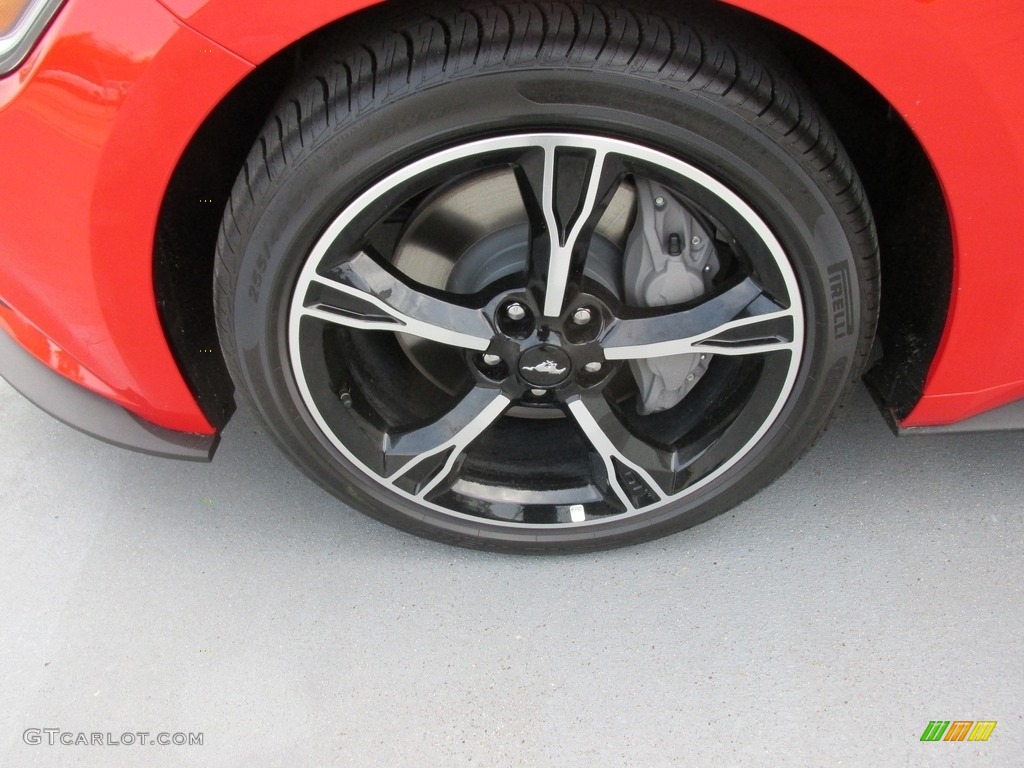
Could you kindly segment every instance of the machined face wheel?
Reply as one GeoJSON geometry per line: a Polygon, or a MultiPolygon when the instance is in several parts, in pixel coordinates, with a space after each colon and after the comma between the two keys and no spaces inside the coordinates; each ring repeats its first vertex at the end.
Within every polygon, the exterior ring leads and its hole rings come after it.
{"type": "Polygon", "coordinates": [[[554,526],[592,526],[673,503],[706,485],[741,460],[776,421],[793,387],[802,355],[804,316],[796,279],[782,246],[763,220],[734,192],[695,166],[633,142],[585,134],[527,133],[472,141],[427,156],[394,172],[360,195],[330,223],[305,262],[295,287],[288,323],[289,356],[302,399],[325,437],[372,481],[410,501],[440,512],[524,529],[554,526]],[[661,272],[710,271],[705,254],[721,254],[707,291],[689,301],[665,306],[635,305],[621,287],[631,259],[653,238],[661,272]],[[672,407],[643,414],[644,394],[629,364],[681,359],[675,388],[701,377],[672,407]],[[654,225],[644,233],[644,221],[670,209],[689,227],[670,232],[654,225]],[[477,199],[490,194],[497,198],[473,209],[443,207],[451,198],[477,199]],[[408,248],[420,252],[413,274],[401,270],[408,248]],[[467,285],[458,276],[467,273],[485,277],[467,285]],[[623,237],[622,218],[636,237],[623,237]],[[651,201],[637,191],[656,188],[651,201]]]}
{"type": "Polygon", "coordinates": [[[531,6],[469,0],[462,7],[369,11],[331,46],[328,40],[283,96],[239,176],[223,221],[215,274],[217,327],[233,381],[285,453],[310,477],[358,509],[403,530],[459,545],[514,552],[588,551],[647,540],[695,525],[742,502],[785,470],[818,436],[867,360],[877,303],[877,246],[863,192],[835,136],[784,66],[712,11],[695,25],[634,8],[585,5],[531,6]]]}

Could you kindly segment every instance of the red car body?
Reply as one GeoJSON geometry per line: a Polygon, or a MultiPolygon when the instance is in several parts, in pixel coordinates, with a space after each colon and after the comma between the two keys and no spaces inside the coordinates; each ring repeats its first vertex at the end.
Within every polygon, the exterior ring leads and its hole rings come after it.
{"type": "MultiPolygon", "coordinates": [[[[201,386],[184,371],[159,304],[154,258],[159,223],[172,180],[203,127],[243,81],[273,64],[275,55],[366,6],[365,0],[258,3],[236,0],[71,0],[62,7],[20,66],[0,80],[0,134],[4,157],[0,201],[0,327],[52,371],[129,411],[151,430],[214,436],[225,420],[196,400],[201,386]]],[[[929,298],[945,325],[921,362],[923,384],[895,418],[901,428],[951,425],[1024,397],[1024,304],[1018,298],[1024,283],[1024,263],[1017,251],[1024,239],[1024,219],[1018,211],[1024,198],[1024,67],[1018,42],[1024,7],[1016,0],[958,3],[939,0],[731,0],[757,23],[780,27],[866,81],[906,123],[932,167],[944,198],[951,241],[950,263],[933,267],[953,283],[929,298]]],[[[192,204],[223,209],[224,199],[197,189],[192,204]]],[[[915,286],[886,284],[882,290],[892,303],[915,286]]],[[[213,344],[192,352],[217,356],[213,344]]]]}

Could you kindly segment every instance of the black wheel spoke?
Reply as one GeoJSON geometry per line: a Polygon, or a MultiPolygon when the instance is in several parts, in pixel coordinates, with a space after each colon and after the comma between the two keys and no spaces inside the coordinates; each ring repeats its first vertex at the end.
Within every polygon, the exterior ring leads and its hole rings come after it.
{"type": "Polygon", "coordinates": [[[303,314],[328,322],[356,329],[401,332],[449,345],[476,350],[485,350],[495,332],[482,309],[461,305],[430,295],[420,288],[407,284],[402,278],[383,267],[366,252],[361,251],[348,260],[330,270],[326,276],[317,274],[313,277],[303,310],[303,314]]]}
{"type": "Polygon", "coordinates": [[[631,434],[601,394],[570,399],[567,404],[569,411],[598,455],[604,467],[610,490],[627,510],[640,509],[665,500],[674,490],[676,456],[670,452],[661,450],[631,434]]]}
{"type": "Polygon", "coordinates": [[[410,475],[417,468],[426,470],[425,476],[419,477],[413,485],[417,496],[424,497],[449,475],[462,452],[505,412],[511,403],[510,399],[494,389],[475,387],[450,410],[434,422],[408,432],[385,435],[383,440],[384,468],[390,482],[394,483],[404,476],[410,475]]]}
{"type": "Polygon", "coordinates": [[[606,359],[627,360],[699,353],[723,355],[750,355],[794,348],[794,313],[768,298],[753,279],[747,278],[732,288],[691,308],[661,313],[648,317],[616,320],[609,328],[602,340],[606,359]]]}
{"type": "Polygon", "coordinates": [[[568,287],[581,275],[593,232],[625,173],[621,160],[598,145],[585,148],[550,139],[526,150],[514,168],[530,224],[530,287],[536,294],[545,316],[556,317],[561,314],[568,287]]]}
{"type": "Polygon", "coordinates": [[[793,389],[803,356],[805,321],[800,290],[781,244],[742,199],[699,169],[651,148],[609,137],[568,133],[527,133],[476,140],[439,150],[376,182],[330,223],[298,276],[289,317],[290,359],[303,400],[333,447],[403,515],[449,515],[452,527],[468,520],[518,536],[564,526],[600,528],[613,519],[657,517],[727,472],[768,435],[793,389]],[[624,257],[645,190],[656,221],[643,232],[652,257],[628,268],[624,257]]]}

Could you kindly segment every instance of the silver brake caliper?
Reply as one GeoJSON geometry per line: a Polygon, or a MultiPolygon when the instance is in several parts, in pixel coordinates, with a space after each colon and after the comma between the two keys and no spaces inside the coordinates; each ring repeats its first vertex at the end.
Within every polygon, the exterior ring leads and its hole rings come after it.
{"type": "MultiPolygon", "coordinates": [[[[635,181],[637,198],[637,214],[626,243],[623,263],[625,299],[633,306],[652,307],[688,302],[708,292],[719,265],[713,240],[697,220],[665,187],[638,177],[635,181]]],[[[684,398],[706,372],[711,356],[693,353],[630,362],[630,366],[640,390],[640,397],[637,407],[640,414],[648,414],[672,408],[684,398]]]]}

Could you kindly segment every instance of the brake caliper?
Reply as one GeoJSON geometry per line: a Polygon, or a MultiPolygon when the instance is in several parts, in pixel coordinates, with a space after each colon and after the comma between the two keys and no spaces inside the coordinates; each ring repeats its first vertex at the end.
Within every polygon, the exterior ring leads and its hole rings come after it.
{"type": "MultiPolygon", "coordinates": [[[[630,305],[646,307],[662,306],[689,302],[709,292],[719,264],[713,241],[698,219],[664,187],[644,179],[636,179],[637,213],[633,227],[627,238],[623,262],[625,299],[630,305]]],[[[630,366],[640,391],[637,409],[640,414],[648,414],[668,409],[681,402],[706,372],[711,355],[689,353],[665,357],[631,361],[630,366]]]]}

